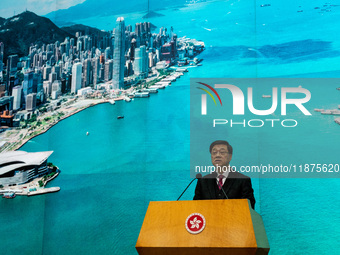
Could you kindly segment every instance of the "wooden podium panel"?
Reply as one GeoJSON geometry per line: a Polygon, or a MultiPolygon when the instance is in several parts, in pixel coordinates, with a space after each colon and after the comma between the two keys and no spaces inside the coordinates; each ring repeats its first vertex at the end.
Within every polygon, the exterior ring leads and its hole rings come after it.
{"type": "Polygon", "coordinates": [[[247,199],[233,200],[206,200],[184,201],[154,202],[150,202],[140,233],[136,246],[138,253],[142,255],[147,254],[173,254],[177,255],[184,254],[236,254],[240,255],[245,254],[267,254],[269,251],[269,245],[265,233],[261,217],[253,210],[250,207],[247,199]],[[187,231],[185,226],[185,222],[188,216],[193,213],[200,213],[205,217],[206,223],[205,229],[200,234],[192,234],[187,231]],[[256,219],[255,226],[253,224],[253,219],[256,219]],[[259,237],[255,236],[257,233],[259,237]],[[262,247],[257,244],[260,243],[262,247]]]}

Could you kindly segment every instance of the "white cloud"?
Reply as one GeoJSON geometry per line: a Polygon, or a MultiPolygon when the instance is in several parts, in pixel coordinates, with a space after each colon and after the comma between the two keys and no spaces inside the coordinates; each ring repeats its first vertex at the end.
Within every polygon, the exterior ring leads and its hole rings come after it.
{"type": "Polygon", "coordinates": [[[16,15],[22,12],[26,9],[35,13],[39,15],[44,15],[50,12],[55,11],[61,9],[66,9],[70,7],[81,3],[86,0],[13,0],[0,0],[1,2],[0,13],[0,17],[8,18],[14,15],[14,11],[16,15]]]}

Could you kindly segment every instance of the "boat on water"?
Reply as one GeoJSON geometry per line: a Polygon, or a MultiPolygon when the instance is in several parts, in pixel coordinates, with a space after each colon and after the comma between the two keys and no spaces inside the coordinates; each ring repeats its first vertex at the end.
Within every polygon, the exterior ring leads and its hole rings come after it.
{"type": "Polygon", "coordinates": [[[156,93],[158,93],[158,89],[156,88],[147,88],[149,89],[144,89],[142,92],[156,93]]]}
{"type": "Polygon", "coordinates": [[[135,98],[145,98],[150,96],[149,93],[150,92],[137,92],[139,93],[135,93],[135,98]]]}
{"type": "Polygon", "coordinates": [[[158,86],[164,86],[165,87],[171,85],[171,82],[165,82],[159,81],[161,82],[157,82],[153,85],[158,86]]]}
{"type": "Polygon", "coordinates": [[[89,134],[89,132],[86,132],[87,137],[89,134]]]}
{"type": "Polygon", "coordinates": [[[110,98],[109,102],[112,106],[113,105],[115,104],[115,100],[111,99],[110,98]]]}
{"type": "Polygon", "coordinates": [[[320,114],[327,115],[331,115],[332,114],[331,110],[325,110],[320,112],[322,113],[320,114]]]}
{"type": "Polygon", "coordinates": [[[150,89],[163,89],[167,86],[165,85],[153,85],[148,88],[150,89]]]}
{"type": "Polygon", "coordinates": [[[322,110],[321,113],[321,114],[326,115],[340,115],[340,110],[336,109],[330,109],[326,110],[322,110]]]}
{"type": "Polygon", "coordinates": [[[176,81],[177,77],[173,76],[169,76],[169,77],[162,79],[161,82],[165,82],[170,83],[176,81]]]}
{"type": "Polygon", "coordinates": [[[178,68],[177,67],[176,72],[187,72],[189,71],[185,68],[178,68]]]}
{"type": "Polygon", "coordinates": [[[131,98],[127,96],[125,96],[124,99],[126,102],[130,102],[131,100],[131,98]]]}
{"type": "Polygon", "coordinates": [[[338,87],[337,90],[340,90],[340,87],[338,87]]]}
{"type": "Polygon", "coordinates": [[[316,108],[313,110],[316,112],[320,112],[324,111],[324,109],[320,109],[316,108]]]}
{"type": "Polygon", "coordinates": [[[331,110],[332,115],[340,115],[340,110],[334,109],[336,110],[331,110]]]}
{"type": "Polygon", "coordinates": [[[4,193],[2,197],[5,198],[12,199],[16,197],[16,194],[12,192],[6,192],[8,193],[4,193]]]}
{"type": "Polygon", "coordinates": [[[271,98],[271,95],[262,95],[262,98],[271,98]]]}
{"type": "Polygon", "coordinates": [[[117,116],[117,119],[123,119],[125,117],[123,116],[117,116]]]}

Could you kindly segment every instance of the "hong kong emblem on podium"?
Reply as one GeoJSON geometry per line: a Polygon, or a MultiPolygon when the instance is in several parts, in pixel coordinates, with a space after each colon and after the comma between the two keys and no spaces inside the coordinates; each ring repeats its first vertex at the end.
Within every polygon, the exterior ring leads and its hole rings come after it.
{"type": "Polygon", "coordinates": [[[188,232],[192,234],[198,234],[204,230],[206,223],[205,219],[203,215],[199,213],[193,213],[188,216],[185,223],[185,226],[188,232]]]}

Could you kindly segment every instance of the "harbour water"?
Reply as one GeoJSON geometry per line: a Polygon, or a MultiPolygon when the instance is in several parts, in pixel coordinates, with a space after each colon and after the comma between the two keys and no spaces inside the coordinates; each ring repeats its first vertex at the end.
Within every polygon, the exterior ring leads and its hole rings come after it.
{"type": "MultiPolygon", "coordinates": [[[[62,121],[47,132],[31,140],[20,149],[27,151],[53,150],[50,160],[61,169],[61,174],[46,187],[58,186],[62,189],[56,193],[32,197],[17,197],[11,200],[0,199],[0,226],[3,234],[0,241],[1,254],[136,254],[135,245],[149,201],[175,200],[190,181],[190,140],[189,91],[190,77],[339,77],[340,43],[336,38],[340,21],[340,7],[334,7],[331,12],[322,14],[314,11],[313,7],[323,5],[324,1],[309,2],[285,1],[272,1],[271,6],[262,8],[256,2],[242,1],[216,1],[193,5],[183,8],[159,11],[166,16],[149,19],[155,26],[173,26],[178,35],[203,40],[207,49],[200,57],[204,58],[203,66],[192,69],[169,87],[147,98],[134,99],[130,104],[120,100],[115,105],[103,104],[90,108],[62,121]],[[305,12],[296,12],[303,7],[305,12]],[[123,114],[125,119],[116,119],[123,114]]],[[[256,201],[255,209],[262,215],[271,247],[270,254],[339,254],[340,222],[337,214],[340,210],[340,179],[252,179],[256,201]]],[[[262,159],[277,163],[288,164],[301,159],[306,163],[339,163],[340,126],[334,122],[334,116],[326,116],[313,112],[313,116],[305,120],[295,130],[265,129],[256,132],[249,129],[229,129],[224,139],[230,140],[235,152],[233,160],[248,162],[257,162],[262,159]]],[[[312,88],[311,108],[336,108],[340,101],[340,95],[335,87],[321,86],[312,88]]],[[[114,17],[90,18],[79,22],[104,29],[113,29],[114,17]]],[[[126,23],[140,21],[141,14],[124,15],[126,23]]],[[[194,185],[183,195],[182,200],[191,200],[194,192],[194,185]]],[[[266,88],[258,87],[260,95],[270,93],[266,88]]],[[[209,159],[208,148],[201,148],[206,151],[209,159]]]]}

